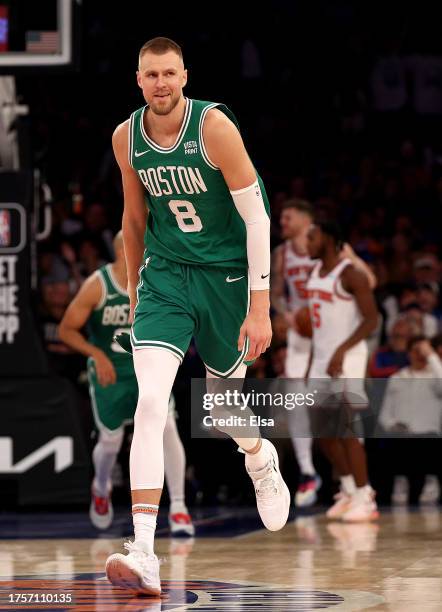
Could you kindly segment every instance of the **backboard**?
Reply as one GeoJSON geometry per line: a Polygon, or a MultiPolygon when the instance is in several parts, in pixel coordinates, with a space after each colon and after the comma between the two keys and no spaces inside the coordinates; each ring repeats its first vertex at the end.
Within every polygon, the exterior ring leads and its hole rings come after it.
{"type": "Polygon", "coordinates": [[[33,0],[0,0],[0,74],[13,74],[31,70],[33,73],[72,66],[75,58],[75,46],[76,22],[82,0],[46,0],[42,2],[37,2],[33,0]]]}

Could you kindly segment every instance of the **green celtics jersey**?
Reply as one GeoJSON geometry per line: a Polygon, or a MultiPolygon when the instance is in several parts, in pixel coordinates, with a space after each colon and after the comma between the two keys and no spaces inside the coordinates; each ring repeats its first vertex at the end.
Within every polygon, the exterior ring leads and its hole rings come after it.
{"type": "Polygon", "coordinates": [[[100,302],[92,312],[88,322],[89,341],[103,351],[113,363],[118,373],[126,375],[134,372],[132,357],[121,348],[113,339],[114,334],[123,331],[130,333],[129,312],[130,308],[128,294],[117,282],[113,275],[111,265],[109,264],[100,268],[97,272],[102,285],[102,297],[100,302]]]}
{"type": "MultiPolygon", "coordinates": [[[[144,127],[143,119],[148,107],[141,107],[131,115],[129,131],[129,160],[146,189],[146,198],[149,211],[145,242],[148,255],[157,254],[167,259],[184,264],[247,268],[246,235],[245,224],[237,211],[229,190],[219,169],[208,158],[202,135],[204,118],[209,110],[216,107],[223,112],[237,125],[234,115],[225,105],[186,98],[186,109],[183,123],[175,144],[169,148],[163,148],[149,138],[144,127]]],[[[261,179],[259,179],[262,193],[268,213],[269,209],[267,197],[261,179]]]]}

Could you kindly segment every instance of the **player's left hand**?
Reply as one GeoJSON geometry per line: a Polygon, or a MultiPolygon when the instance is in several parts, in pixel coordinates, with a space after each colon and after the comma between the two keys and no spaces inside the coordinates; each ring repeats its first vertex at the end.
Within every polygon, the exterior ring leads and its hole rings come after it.
{"type": "Polygon", "coordinates": [[[335,352],[332,356],[329,363],[327,370],[327,374],[328,374],[333,378],[337,378],[342,374],[343,368],[343,362],[345,354],[345,350],[339,346],[335,352]]]}
{"type": "Polygon", "coordinates": [[[265,352],[270,345],[272,336],[272,332],[270,318],[268,310],[257,310],[253,311],[251,310],[245,319],[241,327],[238,342],[238,351],[242,351],[247,337],[249,341],[248,352],[243,361],[250,361],[256,359],[260,354],[265,352]]]}

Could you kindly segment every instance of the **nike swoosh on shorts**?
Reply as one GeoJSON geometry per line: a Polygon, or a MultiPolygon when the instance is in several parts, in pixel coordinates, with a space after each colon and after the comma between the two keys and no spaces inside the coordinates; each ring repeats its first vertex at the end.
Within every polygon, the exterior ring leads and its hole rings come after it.
{"type": "Polygon", "coordinates": [[[240,280],[245,277],[243,276],[231,279],[229,275],[227,278],[226,276],[226,282],[230,283],[233,282],[240,280]]]}

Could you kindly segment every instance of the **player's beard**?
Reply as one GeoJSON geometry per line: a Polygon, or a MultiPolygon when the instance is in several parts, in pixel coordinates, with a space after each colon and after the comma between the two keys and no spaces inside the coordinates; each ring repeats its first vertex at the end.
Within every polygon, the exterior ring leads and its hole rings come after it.
{"type": "Polygon", "coordinates": [[[180,95],[175,95],[171,94],[168,100],[168,104],[158,104],[155,102],[150,103],[150,109],[155,113],[153,114],[164,116],[170,114],[178,104],[180,99],[180,95]]]}

